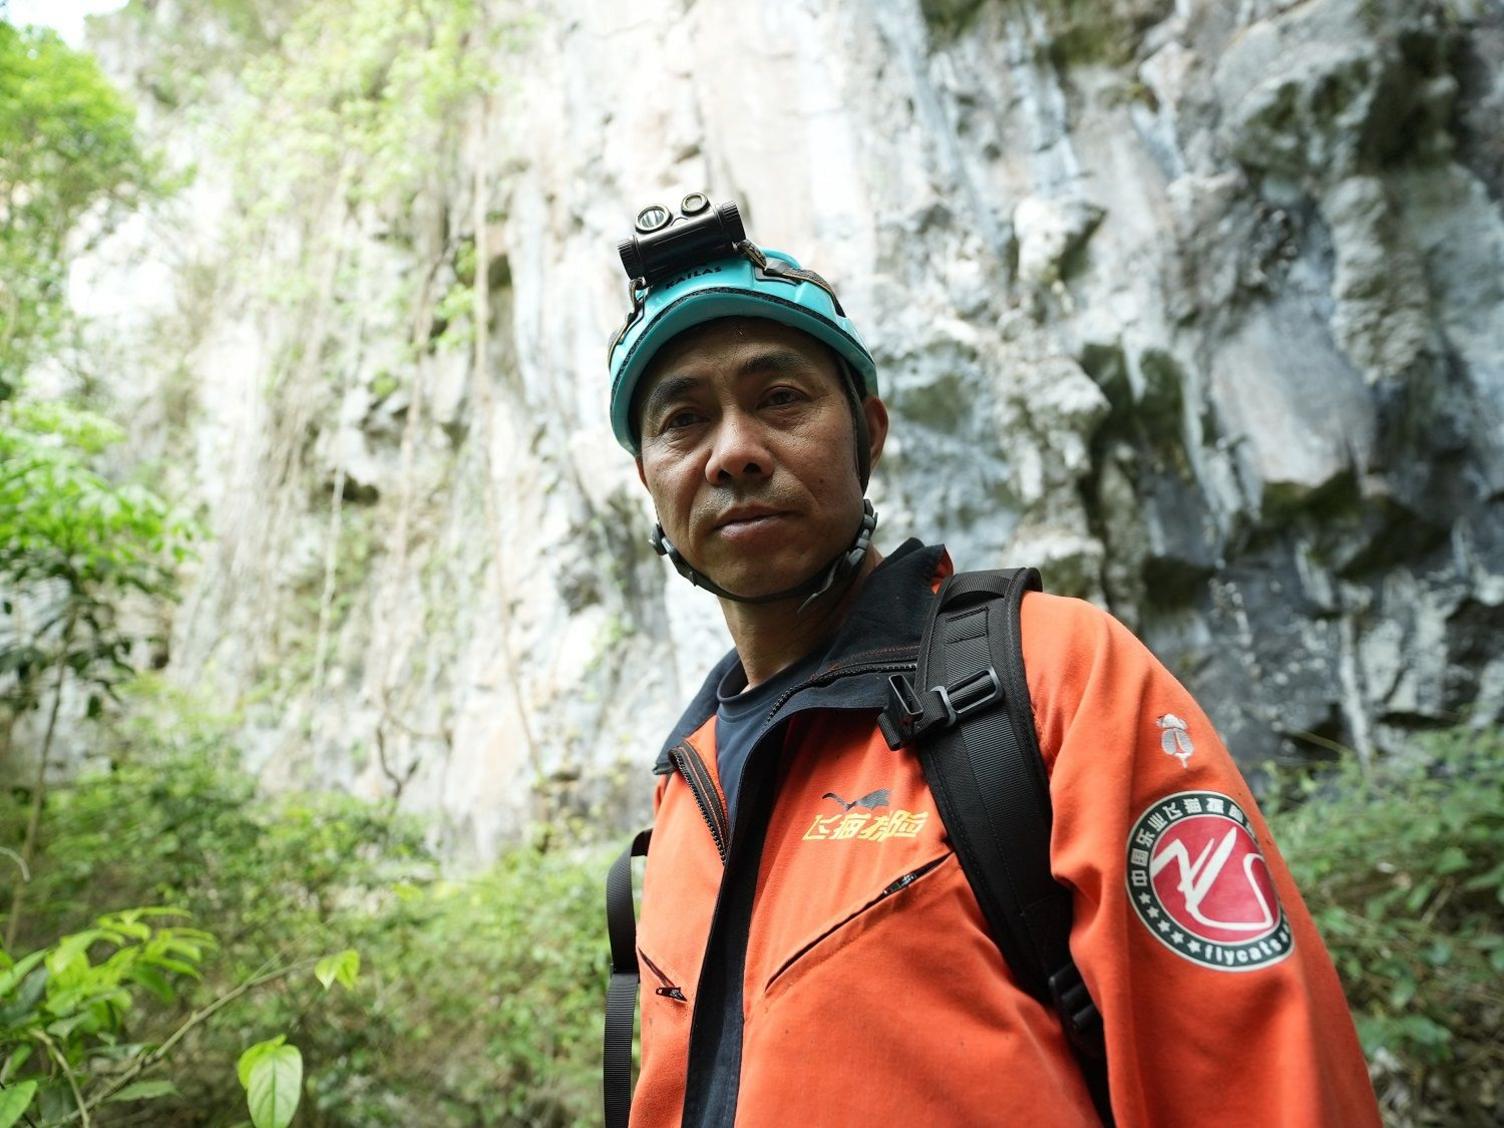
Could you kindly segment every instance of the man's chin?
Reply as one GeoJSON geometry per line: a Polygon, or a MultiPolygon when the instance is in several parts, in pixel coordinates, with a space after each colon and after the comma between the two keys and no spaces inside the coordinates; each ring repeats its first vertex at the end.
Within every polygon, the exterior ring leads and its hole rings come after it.
{"type": "Polygon", "coordinates": [[[817,570],[817,564],[792,561],[786,563],[773,559],[742,559],[721,563],[707,574],[722,588],[744,598],[754,599],[778,593],[803,584],[817,570]]]}

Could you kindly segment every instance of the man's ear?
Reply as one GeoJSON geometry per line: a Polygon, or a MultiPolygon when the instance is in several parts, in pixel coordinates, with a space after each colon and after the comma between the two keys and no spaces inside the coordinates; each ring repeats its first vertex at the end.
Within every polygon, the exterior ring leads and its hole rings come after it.
{"type": "Polygon", "coordinates": [[[866,420],[869,438],[870,465],[875,469],[881,456],[889,426],[889,418],[885,403],[875,396],[866,396],[861,406],[866,420]]]}

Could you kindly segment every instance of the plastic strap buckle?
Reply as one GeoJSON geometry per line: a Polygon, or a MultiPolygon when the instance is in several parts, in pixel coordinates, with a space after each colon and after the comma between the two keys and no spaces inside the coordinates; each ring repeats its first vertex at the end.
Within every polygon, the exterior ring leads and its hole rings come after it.
{"type": "Polygon", "coordinates": [[[1001,681],[995,669],[989,666],[952,686],[935,686],[921,694],[904,674],[889,676],[889,703],[879,718],[879,726],[890,747],[894,750],[931,732],[951,727],[963,716],[998,699],[1002,693],[1001,681]]]}
{"type": "Polygon", "coordinates": [[[1069,962],[1050,976],[1048,983],[1053,1002],[1071,1043],[1079,1052],[1092,1056],[1100,1056],[1102,1043],[1100,1034],[1101,1016],[1074,962],[1069,962]]]}
{"type": "Polygon", "coordinates": [[[1000,679],[994,667],[989,666],[987,669],[977,672],[953,687],[933,687],[932,691],[937,695],[945,710],[947,727],[954,724],[958,718],[992,702],[1001,696],[1002,690],[1000,679]]]}

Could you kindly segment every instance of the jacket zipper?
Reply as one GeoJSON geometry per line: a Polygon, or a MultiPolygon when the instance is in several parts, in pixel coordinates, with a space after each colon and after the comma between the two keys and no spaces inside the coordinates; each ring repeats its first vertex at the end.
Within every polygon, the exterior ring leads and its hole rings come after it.
{"type": "MultiPolygon", "coordinates": [[[[725,875],[715,901],[701,967],[698,996],[694,1003],[681,1118],[686,1128],[724,1128],[734,1119],[739,1089],[744,1011],[743,989],[747,945],[757,878],[774,800],[771,777],[750,778],[747,769],[770,753],[768,746],[776,736],[775,724],[787,722],[799,706],[795,693],[850,675],[915,669],[917,648],[894,649],[888,662],[871,662],[828,671],[783,694],[775,704],[742,769],[746,809],[735,823],[734,838],[724,858],[725,875]]],[[[882,705],[836,700],[829,703],[835,710],[875,710],[882,705]]],[[[925,580],[931,576],[940,553],[927,550],[919,559],[925,580]]],[[[896,613],[896,621],[905,621],[905,615],[896,613]]]]}
{"type": "Polygon", "coordinates": [[[872,663],[856,666],[834,668],[807,680],[785,691],[775,702],[764,723],[766,727],[792,696],[807,689],[825,685],[845,677],[873,673],[909,671],[917,670],[917,660],[872,663]]]}
{"type": "MultiPolygon", "coordinates": [[[[687,741],[682,741],[668,753],[670,760],[686,781],[714,840],[722,864],[726,864],[729,838],[729,818],[700,756],[687,741]]],[[[764,723],[764,731],[753,744],[760,742],[774,717],[794,695],[806,689],[828,684],[845,677],[873,673],[911,671],[917,669],[917,660],[875,663],[832,669],[789,688],[774,703],[764,723]]]]}
{"type": "Polygon", "coordinates": [[[637,954],[655,976],[664,984],[654,990],[657,995],[683,1002],[688,1000],[680,987],[672,983],[663,971],[638,947],[637,954]]]}
{"type": "Polygon", "coordinates": [[[729,835],[729,820],[706,767],[698,754],[688,742],[682,742],[668,753],[671,760],[687,783],[708,826],[723,865],[726,861],[729,835]]]}

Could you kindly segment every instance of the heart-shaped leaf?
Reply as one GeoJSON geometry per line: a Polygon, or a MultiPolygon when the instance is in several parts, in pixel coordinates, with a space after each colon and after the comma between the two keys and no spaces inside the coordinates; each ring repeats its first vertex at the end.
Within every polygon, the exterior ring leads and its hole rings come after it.
{"type": "Polygon", "coordinates": [[[255,1061],[251,1068],[247,1091],[250,1112],[254,1128],[288,1128],[296,1111],[301,1096],[302,1062],[300,1051],[294,1046],[283,1044],[270,1050],[255,1061]]]}
{"type": "Polygon", "coordinates": [[[286,1035],[279,1035],[273,1038],[253,1045],[244,1050],[237,1062],[237,1075],[243,1088],[249,1088],[251,1070],[257,1061],[268,1053],[283,1045],[286,1040],[286,1035]]]}
{"type": "Polygon", "coordinates": [[[359,969],[360,960],[359,953],[353,949],[346,949],[338,953],[325,957],[318,962],[314,970],[315,975],[326,991],[337,981],[348,990],[353,989],[359,969]]]}

